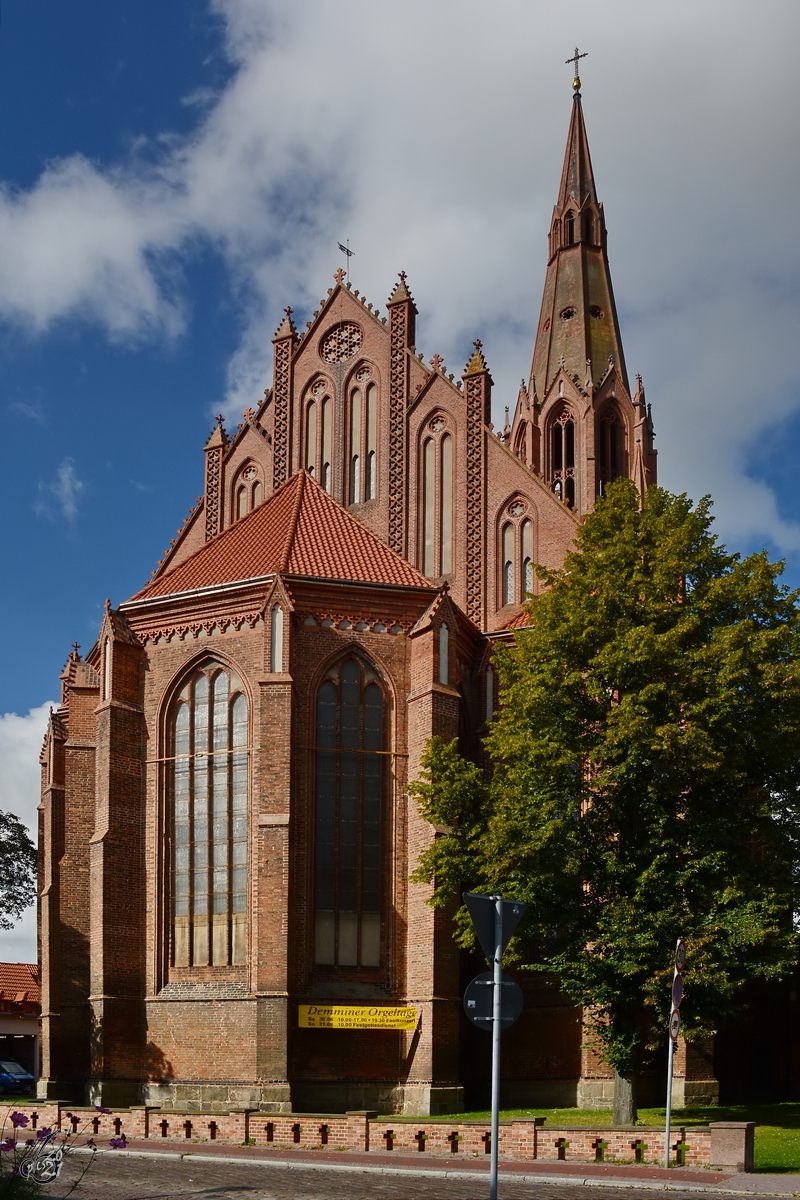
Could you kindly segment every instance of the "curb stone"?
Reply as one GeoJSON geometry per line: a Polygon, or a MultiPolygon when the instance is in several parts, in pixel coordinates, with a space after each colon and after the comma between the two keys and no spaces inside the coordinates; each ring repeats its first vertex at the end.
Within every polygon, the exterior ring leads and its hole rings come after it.
{"type": "MultiPolygon", "coordinates": [[[[258,1157],[202,1154],[175,1150],[152,1151],[137,1149],[115,1150],[99,1148],[94,1153],[104,1156],[121,1155],[152,1159],[171,1159],[220,1164],[256,1166],[292,1170],[304,1170],[378,1174],[388,1176],[409,1176],[418,1178],[459,1179],[488,1177],[488,1170],[393,1167],[376,1163],[319,1162],[258,1157]]],[[[777,1196],[788,1197],[800,1195],[800,1188],[797,1192],[744,1189],[719,1184],[666,1181],[605,1175],[601,1176],[566,1175],[559,1173],[526,1173],[500,1166],[500,1175],[509,1181],[526,1183],[605,1188],[619,1187],[635,1190],[661,1190],[745,1196],[777,1196]]],[[[82,1147],[76,1147],[73,1153],[93,1153],[82,1147]]]]}

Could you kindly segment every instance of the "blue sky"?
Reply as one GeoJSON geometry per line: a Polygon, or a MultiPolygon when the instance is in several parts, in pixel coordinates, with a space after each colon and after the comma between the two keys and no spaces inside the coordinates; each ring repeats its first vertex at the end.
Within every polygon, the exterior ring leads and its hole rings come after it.
{"type": "MultiPolygon", "coordinates": [[[[590,54],[582,63],[584,106],[600,198],[605,202],[610,257],[629,372],[643,374],[658,433],[660,482],[672,490],[714,496],[718,533],[736,550],[762,548],[788,559],[787,579],[800,585],[800,358],[795,349],[800,321],[800,111],[793,88],[800,15],[796,0],[675,0],[668,6],[621,0],[554,6],[541,0],[409,0],[397,7],[380,0],[113,0],[2,0],[0,49],[0,412],[5,433],[2,610],[8,632],[0,695],[0,806],[32,815],[44,704],[57,698],[57,677],[73,641],[91,646],[106,596],[116,604],[141,587],[202,487],[202,446],[218,410],[232,420],[271,383],[271,337],[286,302],[305,321],[341,262],[336,241],[351,240],[354,284],[382,308],[398,270],[405,269],[419,306],[418,345],[460,373],[473,337],[481,336],[495,381],[496,421],[528,369],[544,274],[547,226],[556,194],[571,102],[569,57],[576,43],[590,54]]],[[[30,932],[0,937],[0,957],[26,956],[30,932]]]]}

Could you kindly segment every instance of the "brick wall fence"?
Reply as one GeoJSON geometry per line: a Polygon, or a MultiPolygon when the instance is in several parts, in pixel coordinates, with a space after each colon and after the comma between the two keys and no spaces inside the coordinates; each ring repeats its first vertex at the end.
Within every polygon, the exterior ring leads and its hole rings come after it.
{"type": "MultiPolygon", "coordinates": [[[[30,1117],[29,1130],[50,1126],[85,1131],[87,1136],[106,1138],[123,1133],[129,1138],[184,1143],[250,1144],[284,1150],[293,1148],[412,1153],[474,1157],[490,1153],[490,1123],[483,1121],[451,1122],[426,1118],[379,1117],[377,1113],[364,1111],[341,1114],[268,1114],[252,1110],[238,1110],[225,1114],[165,1111],[155,1107],[135,1107],[106,1114],[92,1109],[53,1103],[10,1105],[7,1111],[19,1111],[30,1117]]],[[[507,1159],[589,1162],[663,1163],[663,1130],[657,1127],[605,1128],[547,1126],[543,1118],[500,1122],[500,1154],[507,1159]]],[[[754,1122],[712,1122],[708,1126],[674,1127],[670,1160],[676,1165],[752,1171],[754,1122]]],[[[0,1123],[8,1116],[0,1108],[0,1123]]]]}

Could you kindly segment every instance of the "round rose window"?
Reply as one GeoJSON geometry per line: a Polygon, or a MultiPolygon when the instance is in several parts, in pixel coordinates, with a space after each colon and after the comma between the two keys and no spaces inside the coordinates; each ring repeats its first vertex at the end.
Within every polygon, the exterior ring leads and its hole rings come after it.
{"type": "Polygon", "coordinates": [[[340,363],[352,357],[360,348],[362,341],[362,334],[360,328],[352,322],[342,322],[331,330],[324,338],[320,347],[321,356],[328,363],[340,363]]]}

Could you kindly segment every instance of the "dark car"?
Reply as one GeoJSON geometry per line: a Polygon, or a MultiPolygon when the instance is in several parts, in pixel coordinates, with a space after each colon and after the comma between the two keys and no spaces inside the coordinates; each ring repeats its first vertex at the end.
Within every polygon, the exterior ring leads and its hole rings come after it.
{"type": "Polygon", "coordinates": [[[35,1094],[35,1080],[33,1075],[17,1063],[12,1061],[0,1061],[0,1094],[7,1093],[18,1093],[35,1094]]]}

